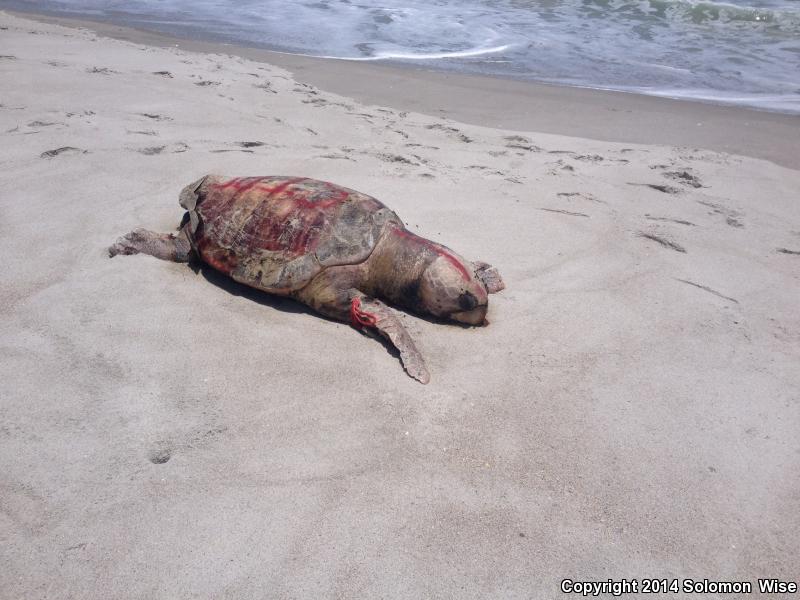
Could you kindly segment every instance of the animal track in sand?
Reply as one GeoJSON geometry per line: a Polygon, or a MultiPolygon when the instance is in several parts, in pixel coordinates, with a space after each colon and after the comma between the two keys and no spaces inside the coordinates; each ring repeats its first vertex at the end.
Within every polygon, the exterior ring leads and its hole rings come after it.
{"type": "Polygon", "coordinates": [[[793,250],[782,247],[778,248],[776,248],[776,252],[789,255],[799,255],[800,257],[800,250],[793,250]]]}
{"type": "Polygon", "coordinates": [[[17,58],[16,56],[12,55],[0,55],[0,60],[16,60],[17,58]]]}
{"type": "Polygon", "coordinates": [[[202,87],[215,86],[221,85],[221,82],[208,80],[200,80],[202,81],[194,82],[194,85],[202,87]]]}
{"type": "Polygon", "coordinates": [[[74,153],[85,154],[89,152],[80,148],[72,147],[62,147],[44,152],[40,155],[40,158],[52,158],[62,154],[69,154],[74,153]]]}
{"type": "Polygon", "coordinates": [[[645,238],[655,242],[666,248],[674,250],[681,253],[686,253],[686,249],[679,244],[665,237],[650,233],[640,231],[635,234],[639,237],[645,238]]]}
{"type": "Polygon", "coordinates": [[[738,304],[738,300],[724,295],[716,291],[709,287],[684,279],[674,278],[675,280],[695,287],[710,293],[721,298],[725,299],[738,304]]]}
{"type": "Polygon", "coordinates": [[[240,146],[244,148],[249,148],[265,146],[266,144],[260,141],[240,141],[238,142],[234,142],[235,144],[240,146]]]}
{"type": "Polygon", "coordinates": [[[168,71],[156,71],[151,73],[154,75],[157,75],[169,78],[173,78],[172,72],[168,71]]]}

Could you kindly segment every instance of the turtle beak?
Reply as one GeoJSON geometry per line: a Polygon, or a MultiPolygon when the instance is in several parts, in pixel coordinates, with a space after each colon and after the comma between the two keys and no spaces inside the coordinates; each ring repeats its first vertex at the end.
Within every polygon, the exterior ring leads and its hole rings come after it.
{"type": "Polygon", "coordinates": [[[450,319],[463,323],[471,325],[484,325],[486,321],[486,314],[488,309],[488,305],[479,305],[471,310],[452,313],[449,315],[450,319]]]}

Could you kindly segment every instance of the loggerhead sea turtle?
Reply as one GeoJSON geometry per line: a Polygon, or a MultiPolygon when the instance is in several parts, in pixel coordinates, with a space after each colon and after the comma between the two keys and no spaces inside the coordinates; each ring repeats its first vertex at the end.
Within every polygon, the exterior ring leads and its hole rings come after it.
{"type": "Polygon", "coordinates": [[[279,176],[228,178],[209,174],[181,190],[180,205],[187,210],[179,234],[159,233],[138,229],[117,240],[109,249],[109,255],[145,253],[167,261],[188,262],[193,255],[241,283],[272,294],[292,297],[327,317],[351,323],[358,328],[373,327],[396,347],[408,374],[423,383],[429,382],[429,372],[407,331],[392,310],[377,297],[409,310],[472,325],[484,325],[489,294],[505,288],[497,270],[484,262],[471,263],[449,249],[408,231],[398,216],[379,201],[367,195],[326,182],[300,177],[279,176]]]}

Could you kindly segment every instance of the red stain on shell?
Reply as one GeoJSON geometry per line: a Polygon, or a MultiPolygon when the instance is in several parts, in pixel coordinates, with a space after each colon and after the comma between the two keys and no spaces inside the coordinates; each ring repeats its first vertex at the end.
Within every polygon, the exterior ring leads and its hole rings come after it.
{"type": "Polygon", "coordinates": [[[196,208],[202,224],[195,233],[195,243],[202,258],[214,267],[230,274],[238,263],[237,257],[247,256],[259,251],[278,252],[287,261],[317,250],[323,230],[332,222],[338,206],[352,198],[353,192],[333,184],[302,178],[268,177],[247,177],[212,183],[196,208]]]}

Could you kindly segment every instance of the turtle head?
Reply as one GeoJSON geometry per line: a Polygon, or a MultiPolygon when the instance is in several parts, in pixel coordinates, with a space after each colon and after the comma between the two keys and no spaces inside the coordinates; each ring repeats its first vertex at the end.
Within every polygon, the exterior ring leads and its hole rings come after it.
{"type": "Polygon", "coordinates": [[[448,252],[442,252],[423,272],[419,289],[420,298],[426,311],[438,317],[472,325],[484,325],[488,306],[488,296],[486,288],[476,275],[471,264],[448,252]]]}

